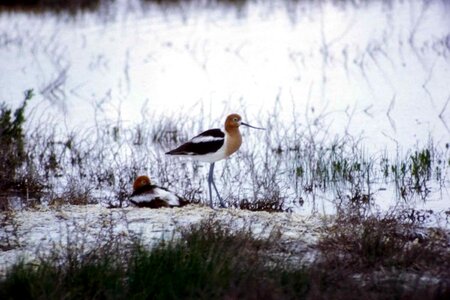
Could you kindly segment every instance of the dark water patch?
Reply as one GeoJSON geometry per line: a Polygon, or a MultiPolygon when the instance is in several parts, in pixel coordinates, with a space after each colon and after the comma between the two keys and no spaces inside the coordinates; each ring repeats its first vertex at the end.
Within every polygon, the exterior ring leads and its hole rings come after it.
{"type": "Polygon", "coordinates": [[[112,4],[115,1],[111,0],[40,0],[5,0],[0,3],[0,11],[8,11],[12,12],[17,11],[21,11],[31,13],[40,13],[49,12],[58,14],[61,13],[77,14],[78,13],[90,11],[96,11],[102,7],[105,7],[112,4]]]}

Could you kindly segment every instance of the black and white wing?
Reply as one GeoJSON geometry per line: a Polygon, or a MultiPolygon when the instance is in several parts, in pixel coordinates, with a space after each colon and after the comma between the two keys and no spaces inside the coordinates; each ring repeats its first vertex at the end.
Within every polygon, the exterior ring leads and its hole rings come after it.
{"type": "Polygon", "coordinates": [[[174,155],[203,155],[216,152],[224,145],[225,138],[225,134],[222,130],[218,129],[210,129],[196,136],[189,141],[175,149],[168,152],[165,154],[174,155]]]}

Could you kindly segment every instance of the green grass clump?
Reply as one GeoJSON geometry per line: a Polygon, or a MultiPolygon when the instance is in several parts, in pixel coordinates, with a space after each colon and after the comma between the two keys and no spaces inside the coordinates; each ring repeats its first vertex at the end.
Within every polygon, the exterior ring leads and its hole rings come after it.
{"type": "Polygon", "coordinates": [[[28,265],[21,262],[8,271],[6,278],[0,282],[0,299],[226,299],[244,299],[253,298],[278,299],[284,295],[303,293],[308,289],[307,280],[303,280],[304,275],[301,270],[290,272],[268,264],[268,248],[276,244],[270,239],[261,240],[253,237],[248,230],[231,231],[228,226],[212,221],[207,221],[181,232],[181,239],[161,243],[151,250],[146,249],[140,242],[112,252],[102,247],[87,254],[69,252],[71,255],[53,256],[45,258],[37,265],[28,265]],[[297,283],[297,278],[303,279],[297,283]]]}
{"type": "Polygon", "coordinates": [[[23,128],[25,121],[25,109],[28,101],[32,98],[33,94],[31,90],[25,92],[25,98],[21,106],[14,111],[14,112],[3,103],[0,106],[0,167],[2,171],[0,173],[0,182],[4,183],[7,180],[15,177],[17,171],[24,163],[26,158],[25,145],[25,137],[23,128]]]}
{"type": "Polygon", "coordinates": [[[139,291],[143,298],[153,297],[159,299],[200,298],[205,299],[215,299],[227,296],[232,297],[248,293],[247,288],[252,286],[264,291],[264,282],[269,281],[266,277],[259,255],[259,251],[262,245],[259,241],[255,240],[246,232],[234,234],[223,227],[213,227],[215,223],[205,223],[197,229],[183,234],[184,238],[182,243],[163,245],[149,253],[144,252],[132,260],[129,277],[130,289],[139,291]]]}
{"type": "Polygon", "coordinates": [[[29,164],[29,153],[27,147],[27,142],[26,133],[24,128],[26,119],[25,112],[28,102],[33,96],[33,90],[27,90],[24,95],[24,99],[21,105],[14,111],[4,103],[0,103],[0,210],[5,210],[9,208],[8,201],[8,196],[19,196],[23,198],[38,197],[42,193],[43,184],[33,176],[34,173],[29,164]]]}
{"type": "Polygon", "coordinates": [[[1,287],[0,295],[2,299],[123,299],[124,294],[122,281],[123,275],[123,270],[117,266],[107,257],[94,261],[81,261],[75,266],[59,266],[50,261],[43,261],[40,265],[35,267],[24,264],[23,262],[16,265],[9,271],[8,276],[0,285],[1,287]]]}

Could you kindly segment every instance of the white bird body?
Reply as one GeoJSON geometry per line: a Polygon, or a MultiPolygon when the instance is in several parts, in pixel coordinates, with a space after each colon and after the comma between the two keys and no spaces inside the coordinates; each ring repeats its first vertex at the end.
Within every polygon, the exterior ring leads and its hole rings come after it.
{"type": "Polygon", "coordinates": [[[196,136],[187,142],[176,148],[166,153],[169,155],[190,157],[195,160],[211,163],[208,179],[210,202],[211,207],[213,207],[212,198],[211,185],[213,185],[222,207],[225,205],[219,194],[213,179],[214,162],[224,159],[228,157],[239,149],[242,143],[242,137],[239,128],[240,125],[244,125],[252,128],[261,129],[242,122],[241,117],[237,114],[230,114],[225,121],[225,130],[217,129],[210,129],[196,136]]]}

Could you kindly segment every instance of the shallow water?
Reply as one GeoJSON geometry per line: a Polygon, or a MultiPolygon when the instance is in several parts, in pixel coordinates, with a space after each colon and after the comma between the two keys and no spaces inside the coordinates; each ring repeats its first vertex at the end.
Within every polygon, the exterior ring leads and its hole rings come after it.
{"type": "MultiPolygon", "coordinates": [[[[331,1],[310,2],[260,1],[247,3],[242,9],[217,5],[205,7],[189,4],[161,9],[152,5],[142,10],[136,2],[118,1],[116,11],[102,14],[88,13],[71,20],[63,16],[15,14],[0,14],[0,99],[11,105],[19,105],[24,90],[33,88],[37,94],[30,104],[29,125],[50,122],[59,124],[63,130],[78,131],[105,123],[119,122],[127,126],[143,121],[149,123],[167,116],[175,120],[181,115],[193,120],[192,135],[203,129],[221,126],[228,112],[240,112],[250,124],[263,127],[271,116],[284,128],[317,126],[325,129],[328,137],[348,135],[360,138],[368,153],[407,151],[410,147],[428,144],[431,139],[436,147],[444,147],[450,140],[450,8],[444,1],[411,1],[370,1],[364,4],[338,3],[331,1]]],[[[244,147],[248,152],[262,139],[260,133],[245,131],[244,136],[254,135],[244,147]]],[[[153,151],[159,153],[165,151],[155,144],[153,151]]],[[[282,185],[289,192],[290,183],[282,185]]]]}
{"type": "Polygon", "coordinates": [[[2,14],[0,20],[2,69],[0,98],[18,104],[25,89],[33,88],[40,94],[34,105],[58,119],[63,118],[69,127],[93,125],[95,113],[99,119],[133,121],[144,119],[143,113],[171,115],[188,110],[192,118],[205,117],[204,126],[219,126],[227,112],[245,111],[249,120],[257,124],[262,116],[271,113],[277,100],[281,107],[279,122],[311,122],[319,115],[326,115],[335,133],[342,134],[345,130],[354,135],[364,134],[368,144],[389,147],[396,142],[405,147],[422,142],[430,135],[438,142],[449,142],[450,92],[446,78],[450,78],[450,9],[443,1],[376,1],[362,5],[335,4],[331,1],[292,3],[270,1],[249,3],[240,11],[233,7],[204,8],[193,5],[185,5],[164,10],[154,7],[142,10],[121,6],[115,16],[101,18],[95,14],[87,14],[73,20],[51,15],[2,14]],[[296,114],[292,116],[293,106],[296,114]]]}

